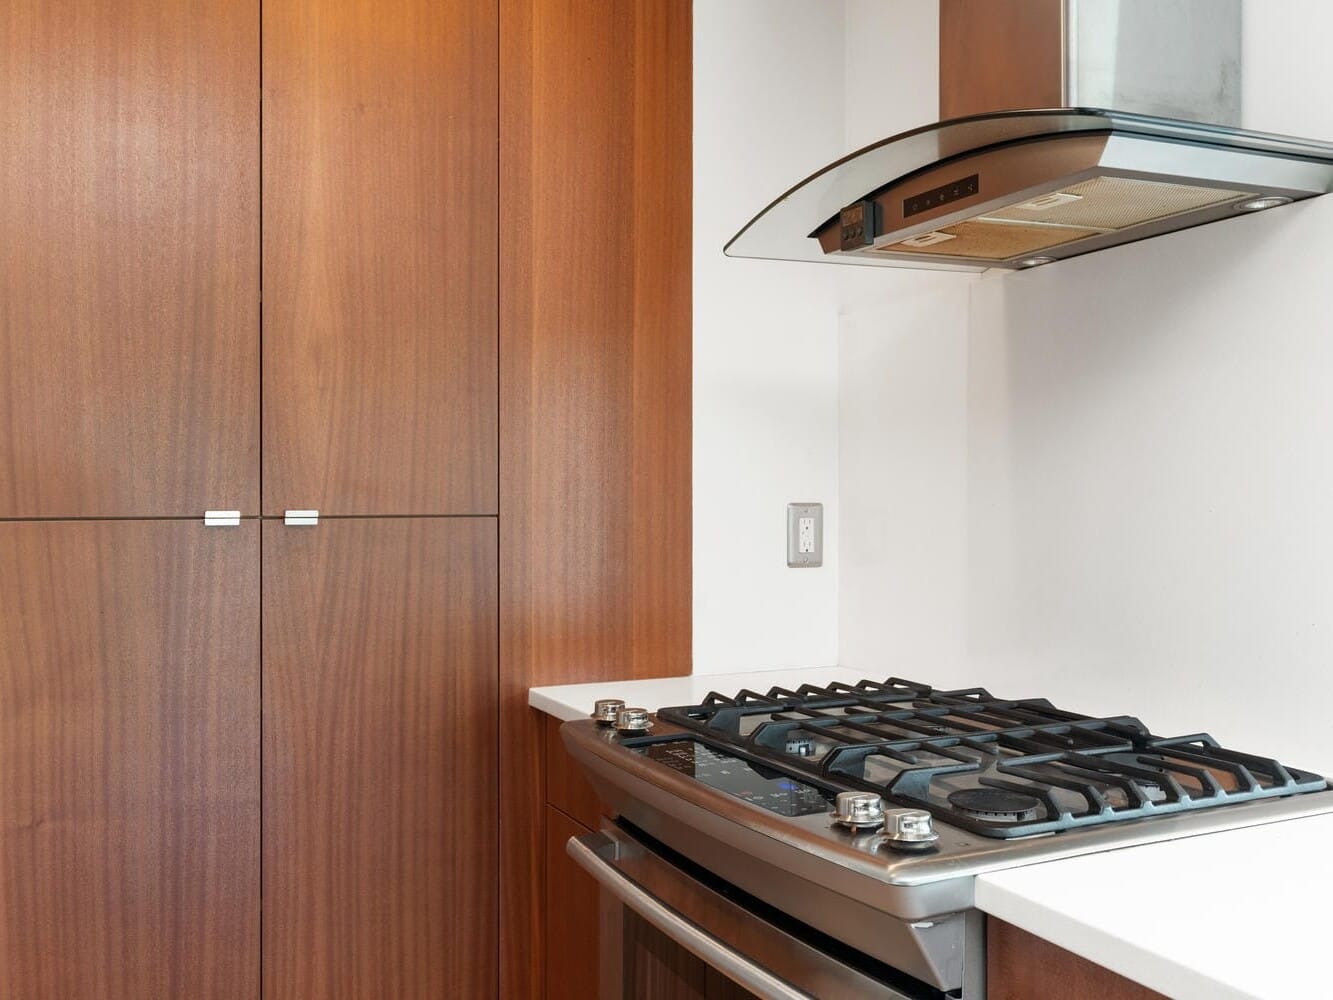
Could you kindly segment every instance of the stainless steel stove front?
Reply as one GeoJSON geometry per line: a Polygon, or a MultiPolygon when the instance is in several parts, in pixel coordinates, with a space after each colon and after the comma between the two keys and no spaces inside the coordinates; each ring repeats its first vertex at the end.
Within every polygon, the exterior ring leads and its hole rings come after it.
{"type": "MultiPolygon", "coordinates": [[[[961,990],[968,1000],[984,996],[984,949],[980,916],[973,908],[973,881],[978,874],[1042,861],[1333,811],[1333,792],[1298,795],[1016,840],[996,840],[938,822],[938,847],[926,854],[905,854],[888,848],[883,835],[839,826],[831,814],[781,816],[709,787],[625,747],[614,732],[589,721],[566,723],[561,730],[564,743],[607,805],[634,827],[720,879],[820,933],[940,990],[961,990]]],[[[690,735],[659,721],[653,731],[655,736],[690,735]]]]}
{"type": "MultiPolygon", "coordinates": [[[[604,998],[635,996],[634,983],[645,975],[634,967],[645,933],[638,923],[694,955],[710,970],[731,980],[748,994],[770,1000],[808,1000],[812,997],[856,997],[868,1000],[920,1000],[945,994],[841,948],[821,948],[821,936],[774,920],[740,901],[729,887],[721,889],[702,880],[643,835],[608,822],[599,833],[571,839],[566,850],[600,885],[603,897],[601,938],[603,946],[601,986],[604,998]]],[[[971,922],[974,934],[983,930],[978,914],[971,922]]],[[[965,995],[982,996],[972,988],[965,995]]]]}

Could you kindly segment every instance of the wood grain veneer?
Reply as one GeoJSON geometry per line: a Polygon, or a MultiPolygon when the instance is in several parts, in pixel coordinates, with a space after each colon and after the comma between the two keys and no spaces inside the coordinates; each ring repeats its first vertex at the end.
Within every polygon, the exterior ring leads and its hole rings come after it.
{"type": "Polygon", "coordinates": [[[1063,0],[940,0],[940,44],[939,89],[941,120],[1005,110],[1062,107],[1064,100],[1063,0]]]}
{"type": "Polygon", "coordinates": [[[1003,921],[987,918],[987,995],[990,1000],[1032,1000],[1039,997],[1058,997],[1062,1000],[1167,1000],[1163,995],[1003,921]]]}
{"type": "Polygon", "coordinates": [[[264,757],[264,896],[263,971],[265,1000],[418,1000],[495,995],[497,971],[497,774],[492,749],[496,739],[496,524],[493,518],[331,519],[310,530],[263,523],[264,757]]]}
{"type": "MultiPolygon", "coordinates": [[[[544,795],[540,714],[526,707],[531,685],[604,678],[673,675],[690,672],[691,472],[691,4],[677,0],[632,0],[621,4],[574,5],[558,0],[501,0],[501,233],[512,234],[501,257],[501,809],[518,816],[544,795]]],[[[543,830],[540,818],[501,828],[501,994],[507,998],[539,997],[542,987],[543,830]]]]}
{"type": "Polygon", "coordinates": [[[0,996],[17,1000],[198,1000],[255,996],[259,979],[259,637],[258,524],[216,530],[188,521],[0,522],[0,996]]]}
{"type": "Polygon", "coordinates": [[[200,515],[206,508],[258,511],[259,111],[258,4],[241,0],[144,0],[86,3],[63,0],[9,0],[0,6],[0,270],[0,518],[200,515]]]}
{"type": "Polygon", "coordinates": [[[547,956],[545,1000],[592,1000],[602,995],[599,989],[600,970],[599,891],[596,881],[566,854],[566,844],[571,837],[588,834],[590,829],[548,803],[544,809],[546,818],[545,869],[547,873],[543,902],[544,910],[553,917],[545,922],[544,952],[547,956]]]}
{"type": "Polygon", "coordinates": [[[559,735],[561,721],[549,715],[544,718],[545,746],[546,801],[588,829],[597,829],[607,810],[600,801],[588,780],[565,749],[559,735]]]}
{"type": "Polygon", "coordinates": [[[497,501],[497,247],[511,242],[497,234],[497,0],[267,0],[263,5],[264,43],[264,338],[264,512],[314,508],[326,514],[495,514],[497,501]]]}

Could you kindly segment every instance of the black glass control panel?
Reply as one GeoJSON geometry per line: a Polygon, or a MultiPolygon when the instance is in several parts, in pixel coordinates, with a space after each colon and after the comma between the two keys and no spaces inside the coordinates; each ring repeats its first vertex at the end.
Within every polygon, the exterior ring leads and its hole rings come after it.
{"type": "Polygon", "coordinates": [[[828,812],[832,796],[813,786],[690,739],[660,742],[634,747],[635,751],[718,790],[782,816],[795,817],[828,812]]]}

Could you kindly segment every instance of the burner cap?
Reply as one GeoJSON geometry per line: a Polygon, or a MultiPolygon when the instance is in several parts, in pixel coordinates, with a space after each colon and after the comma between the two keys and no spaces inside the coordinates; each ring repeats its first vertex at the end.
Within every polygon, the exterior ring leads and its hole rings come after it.
{"type": "Polygon", "coordinates": [[[947,798],[948,803],[966,814],[991,821],[1020,822],[1037,818],[1041,805],[1040,799],[1031,795],[999,789],[983,787],[957,790],[950,793],[947,798]]]}

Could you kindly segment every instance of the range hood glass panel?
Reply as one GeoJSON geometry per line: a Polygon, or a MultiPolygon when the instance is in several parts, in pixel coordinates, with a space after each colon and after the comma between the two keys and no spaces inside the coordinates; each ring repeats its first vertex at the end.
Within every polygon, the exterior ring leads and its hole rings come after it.
{"type": "Polygon", "coordinates": [[[724,248],[728,256],[879,266],[931,266],[974,271],[985,268],[911,253],[907,262],[874,253],[824,255],[817,240],[808,238],[845,207],[906,176],[949,159],[1004,144],[1082,133],[1108,133],[1161,146],[1177,143],[1198,144],[1244,159],[1250,174],[1273,162],[1300,161],[1294,170],[1290,162],[1282,169],[1286,189],[1298,196],[1321,194],[1333,187],[1333,144],[1232,129],[1227,127],[1092,109],[1056,109],[995,113],[933,124],[886,139],[837,161],[798,184],[754,217],[724,248]]]}
{"type": "Polygon", "coordinates": [[[987,219],[1065,226],[1081,226],[1097,230],[1117,230],[1198,209],[1251,196],[1253,192],[1222,189],[1131,178],[1102,176],[1062,189],[1058,194],[1072,196],[1068,199],[1050,199],[1050,207],[1029,207],[1032,203],[1026,202],[986,214],[987,219]]]}

